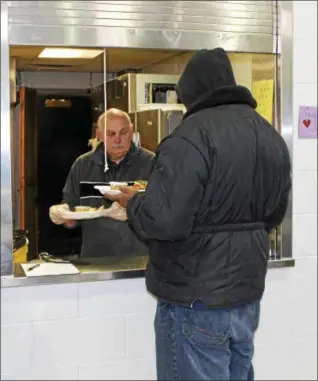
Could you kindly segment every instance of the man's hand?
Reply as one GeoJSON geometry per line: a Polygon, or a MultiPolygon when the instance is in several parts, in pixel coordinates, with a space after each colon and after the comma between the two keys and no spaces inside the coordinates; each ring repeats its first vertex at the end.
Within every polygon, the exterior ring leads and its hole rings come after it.
{"type": "Polygon", "coordinates": [[[132,189],[132,187],[127,186],[123,186],[118,189],[122,192],[119,194],[104,194],[105,197],[110,200],[115,201],[121,206],[125,208],[126,208],[128,201],[135,196],[138,192],[137,190],[132,189]]]}

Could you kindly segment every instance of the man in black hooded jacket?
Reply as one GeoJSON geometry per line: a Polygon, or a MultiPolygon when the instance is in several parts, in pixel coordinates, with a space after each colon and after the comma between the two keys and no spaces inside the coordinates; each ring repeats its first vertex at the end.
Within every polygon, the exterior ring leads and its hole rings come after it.
{"type": "Polygon", "coordinates": [[[123,189],[123,194],[117,199],[122,205],[126,205],[130,223],[137,233],[150,241],[150,256],[146,278],[147,288],[158,300],[155,323],[158,380],[245,380],[253,378],[252,360],[254,347],[253,342],[259,319],[260,301],[264,291],[269,251],[269,232],[281,223],[286,212],[291,184],[291,168],[288,150],[284,141],[274,128],[255,111],[256,103],[249,90],[236,84],[230,61],[224,50],[203,50],[194,55],[185,68],[177,87],[178,96],[187,108],[187,112],[181,124],[173,133],[163,140],[157,150],[153,169],[145,195],[135,195],[127,189],[123,189]]]}

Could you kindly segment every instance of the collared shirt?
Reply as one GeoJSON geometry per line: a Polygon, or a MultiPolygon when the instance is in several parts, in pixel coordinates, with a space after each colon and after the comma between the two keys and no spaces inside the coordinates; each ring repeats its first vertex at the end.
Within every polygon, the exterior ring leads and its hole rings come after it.
{"type": "MultiPolygon", "coordinates": [[[[148,180],[152,165],[153,156],[149,153],[140,148],[137,148],[133,143],[126,157],[118,164],[109,161],[109,170],[105,173],[104,166],[104,147],[101,143],[96,149],[81,156],[76,160],[71,169],[66,182],[63,192],[63,202],[68,204],[72,208],[79,205],[97,207],[103,206],[107,208],[113,203],[105,198],[93,187],[96,185],[102,185],[109,184],[110,181],[121,181],[126,182],[140,180],[148,180]]],[[[136,235],[127,222],[118,221],[107,218],[100,218],[98,219],[82,221],[80,224],[82,228],[82,247],[81,256],[86,257],[119,256],[140,255],[144,255],[148,253],[148,246],[136,235]]]]}

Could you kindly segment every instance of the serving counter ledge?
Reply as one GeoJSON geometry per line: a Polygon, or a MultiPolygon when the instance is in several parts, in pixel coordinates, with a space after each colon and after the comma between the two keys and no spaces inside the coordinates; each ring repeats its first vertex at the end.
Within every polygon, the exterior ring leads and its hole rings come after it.
{"type": "MultiPolygon", "coordinates": [[[[25,274],[20,264],[15,264],[14,269],[14,274],[11,276],[5,276],[1,277],[1,287],[19,287],[43,285],[74,283],[93,282],[122,279],[142,278],[145,277],[145,270],[148,258],[146,255],[126,258],[117,259],[111,258],[108,263],[96,265],[78,265],[76,266],[81,273],[74,275],[58,275],[50,276],[28,277],[25,274]]],[[[295,266],[295,260],[291,258],[284,258],[286,259],[274,260],[269,261],[268,269],[274,268],[293,267],[295,266]]]]}

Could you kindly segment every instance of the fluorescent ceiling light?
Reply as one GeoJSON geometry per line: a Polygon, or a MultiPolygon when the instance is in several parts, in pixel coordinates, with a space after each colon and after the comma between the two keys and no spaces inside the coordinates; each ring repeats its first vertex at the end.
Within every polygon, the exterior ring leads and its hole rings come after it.
{"type": "Polygon", "coordinates": [[[92,59],[103,53],[103,50],[84,49],[52,48],[46,48],[39,54],[38,58],[45,58],[66,59],[92,59]]]}

